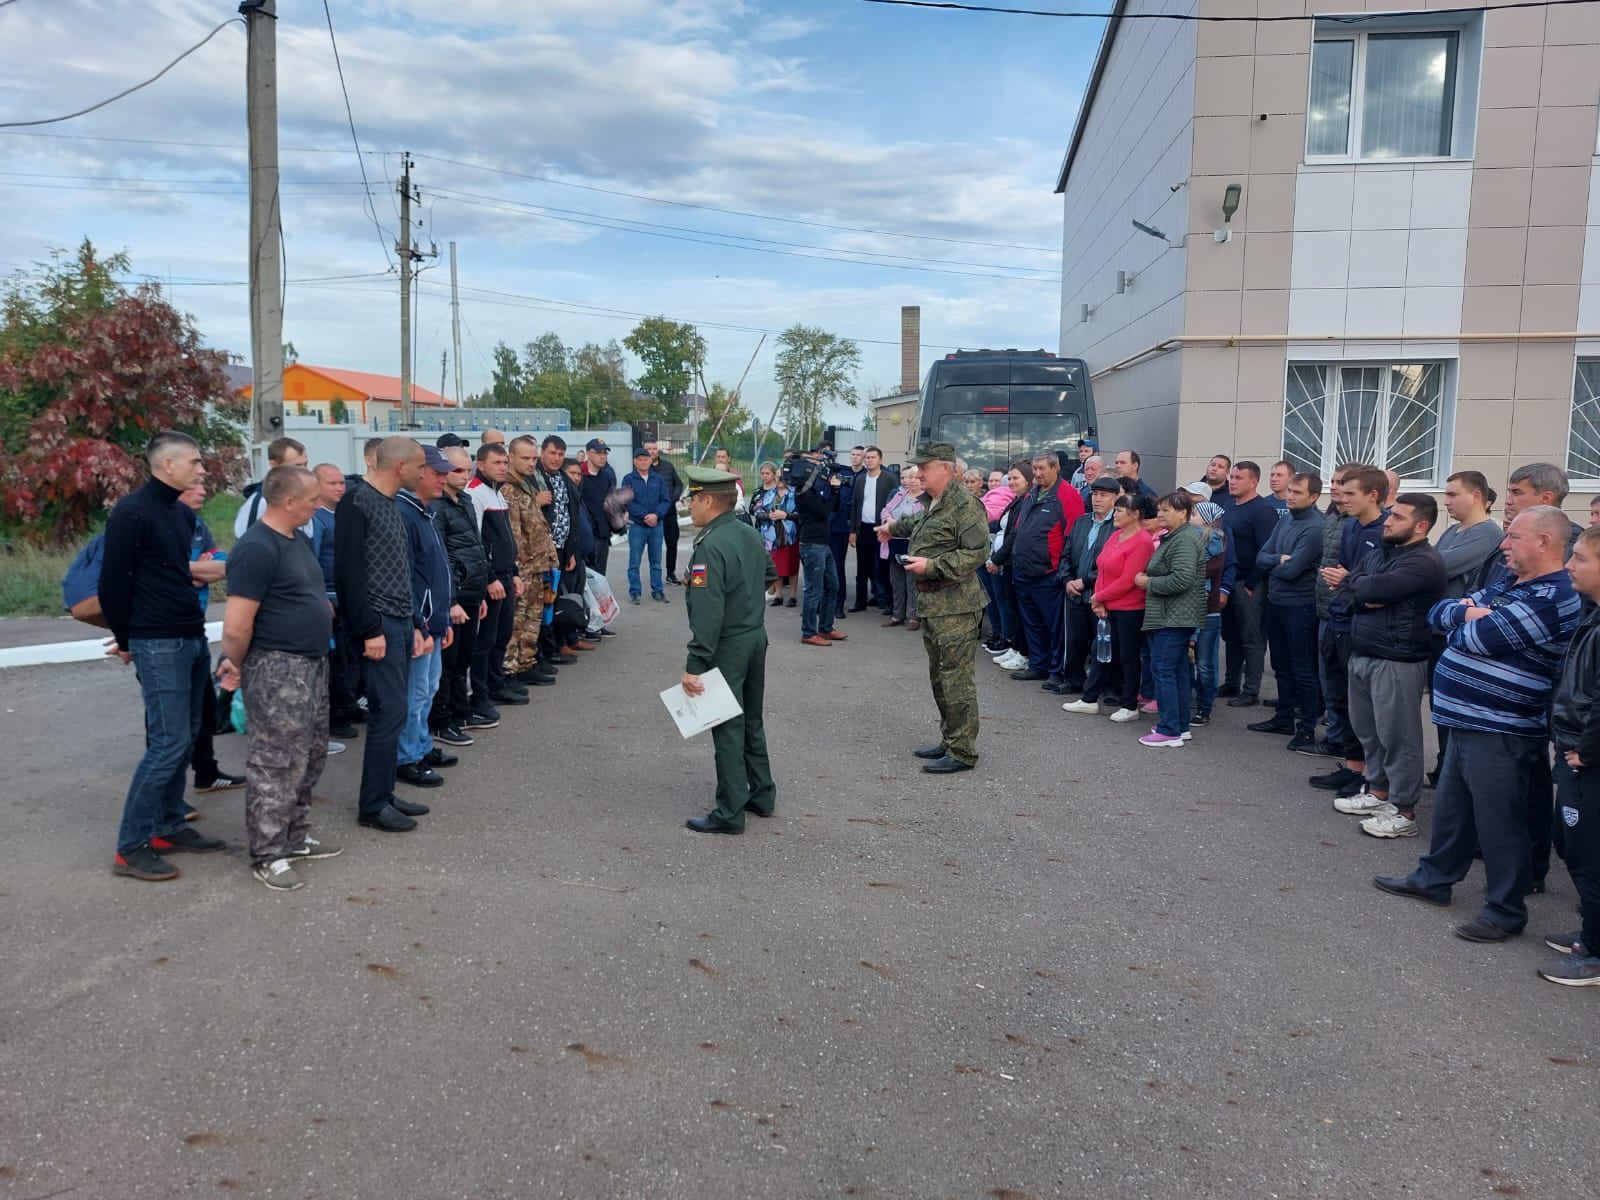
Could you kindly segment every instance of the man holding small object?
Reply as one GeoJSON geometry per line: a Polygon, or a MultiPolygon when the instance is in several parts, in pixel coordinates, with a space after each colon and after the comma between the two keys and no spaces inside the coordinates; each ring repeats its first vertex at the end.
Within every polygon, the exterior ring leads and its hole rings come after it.
{"type": "Polygon", "coordinates": [[[776,581],[776,571],[758,532],[733,517],[738,478],[730,473],[691,465],[684,469],[692,519],[700,532],[694,543],[684,581],[691,634],[681,685],[690,697],[706,691],[700,676],[714,668],[720,670],[742,713],[712,729],[717,781],[715,809],[705,816],[688,819],[686,828],[699,833],[742,834],[747,810],[762,818],[774,815],[776,793],[767,750],[763,718],[765,663],[768,640],[764,625],[767,589],[776,581]]]}
{"type": "Polygon", "coordinates": [[[987,515],[980,501],[959,483],[955,448],[948,443],[923,443],[909,460],[921,468],[924,490],[932,499],[925,512],[876,527],[877,538],[909,537],[908,552],[901,565],[916,578],[918,609],[934,698],[940,712],[941,742],[913,751],[925,761],[923,771],[935,775],[969,770],[976,765],[979,722],[974,666],[985,596],[975,574],[991,550],[987,515]]]}

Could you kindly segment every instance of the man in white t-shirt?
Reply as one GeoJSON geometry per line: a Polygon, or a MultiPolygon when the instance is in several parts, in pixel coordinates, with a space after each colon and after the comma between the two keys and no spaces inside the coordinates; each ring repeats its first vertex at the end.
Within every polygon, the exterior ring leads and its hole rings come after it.
{"type": "MultiPolygon", "coordinates": [[[[283,435],[269,443],[267,450],[269,471],[278,466],[306,467],[309,462],[305,446],[297,440],[283,435]]],[[[244,489],[244,502],[237,513],[234,528],[235,538],[241,537],[247,529],[257,521],[267,508],[260,491],[261,483],[252,483],[244,489]]],[[[305,531],[311,536],[309,523],[305,531]]]]}
{"type": "Polygon", "coordinates": [[[856,550],[856,595],[852,612],[864,611],[870,602],[884,607],[888,599],[887,561],[879,557],[876,530],[884,507],[898,485],[896,476],[882,466],[882,450],[875,446],[868,446],[863,454],[863,470],[855,476],[851,503],[854,528],[849,541],[856,550]]]}

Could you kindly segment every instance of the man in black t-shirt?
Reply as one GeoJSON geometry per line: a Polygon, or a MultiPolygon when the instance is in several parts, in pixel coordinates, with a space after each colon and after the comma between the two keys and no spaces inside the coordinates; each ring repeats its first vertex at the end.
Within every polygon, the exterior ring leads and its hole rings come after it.
{"type": "Polygon", "coordinates": [[[286,892],[304,886],[293,867],[299,861],[336,856],[340,850],[309,836],[312,790],[323,772],[327,754],[328,690],[328,649],[332,634],[332,615],[321,567],[309,540],[297,530],[307,522],[320,501],[316,476],[301,467],[279,466],[270,471],[260,487],[266,511],[236,543],[227,563],[228,598],[224,615],[220,672],[225,685],[241,685],[248,721],[245,815],[253,875],[271,889],[286,892]]]}

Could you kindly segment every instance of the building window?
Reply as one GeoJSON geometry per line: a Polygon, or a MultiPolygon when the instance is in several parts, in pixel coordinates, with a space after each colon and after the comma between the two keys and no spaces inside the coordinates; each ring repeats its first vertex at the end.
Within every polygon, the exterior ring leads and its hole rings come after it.
{"type": "Polygon", "coordinates": [[[1283,457],[1300,470],[1315,470],[1327,479],[1337,463],[1357,461],[1397,471],[1402,480],[1434,485],[1437,481],[1444,410],[1445,363],[1432,362],[1389,364],[1292,364],[1288,371],[1283,428],[1283,457]]]}
{"type": "Polygon", "coordinates": [[[1447,157],[1453,155],[1461,33],[1455,30],[1408,30],[1391,32],[1356,32],[1318,36],[1313,45],[1306,139],[1307,159],[1376,159],[1447,157]]]}
{"type": "Polygon", "coordinates": [[[1570,477],[1588,480],[1600,480],[1600,359],[1579,359],[1576,370],[1567,457],[1567,471],[1570,477]]]}

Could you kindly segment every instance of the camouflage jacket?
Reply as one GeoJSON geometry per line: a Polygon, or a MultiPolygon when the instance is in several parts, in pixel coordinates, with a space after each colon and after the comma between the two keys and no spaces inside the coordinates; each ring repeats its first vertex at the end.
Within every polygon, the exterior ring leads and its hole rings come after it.
{"type": "Polygon", "coordinates": [[[558,566],[558,556],[548,524],[536,502],[532,480],[520,481],[509,478],[501,490],[506,502],[507,513],[516,547],[518,572],[526,579],[558,566]]]}
{"type": "Polygon", "coordinates": [[[925,512],[895,521],[890,530],[895,537],[909,537],[908,555],[929,558],[929,570],[918,579],[917,610],[920,617],[935,617],[981,612],[987,599],[975,573],[988,557],[990,542],[987,514],[980,501],[956,480],[925,512]]]}

